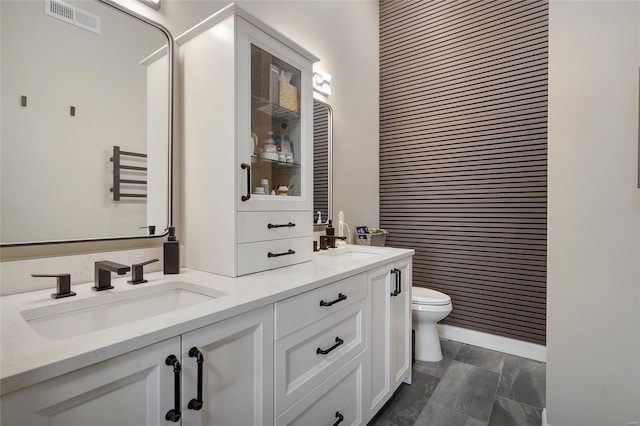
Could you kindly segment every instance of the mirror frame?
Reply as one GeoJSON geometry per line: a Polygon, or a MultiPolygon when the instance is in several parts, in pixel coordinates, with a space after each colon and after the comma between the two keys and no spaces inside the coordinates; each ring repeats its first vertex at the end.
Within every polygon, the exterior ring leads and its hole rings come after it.
{"type": "MultiPolygon", "coordinates": [[[[167,39],[167,51],[169,68],[168,73],[168,124],[167,128],[168,134],[168,182],[167,189],[168,193],[167,202],[167,228],[174,226],[173,221],[173,144],[174,90],[174,40],[167,28],[111,0],[96,0],[97,2],[105,5],[146,24],[150,25],[162,32],[167,39]]],[[[140,239],[154,239],[163,237],[168,234],[168,230],[166,229],[161,233],[154,235],[127,236],[100,238],[94,238],[63,240],[40,241],[19,243],[0,243],[0,248],[11,247],[19,247],[63,244],[108,241],[116,241],[140,239]]]]}
{"type": "MultiPolygon", "coordinates": [[[[328,171],[327,169],[328,177],[328,218],[333,218],[333,116],[334,112],[330,104],[324,100],[316,96],[314,91],[313,101],[323,105],[323,106],[327,108],[328,114],[328,127],[327,131],[328,139],[328,171]]],[[[315,214],[314,210],[311,214],[315,214]]],[[[315,215],[314,217],[314,224],[315,222],[315,215]]]]}

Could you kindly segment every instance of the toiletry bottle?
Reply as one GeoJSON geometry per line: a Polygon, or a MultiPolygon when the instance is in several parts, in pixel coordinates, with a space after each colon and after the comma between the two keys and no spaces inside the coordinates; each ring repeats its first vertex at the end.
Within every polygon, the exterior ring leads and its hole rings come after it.
{"type": "Polygon", "coordinates": [[[175,227],[169,227],[168,229],[169,233],[168,238],[163,244],[163,251],[164,255],[163,259],[164,265],[164,274],[177,274],[180,272],[179,249],[179,243],[175,236],[175,227]]]}
{"type": "Polygon", "coordinates": [[[326,230],[326,235],[329,236],[335,236],[335,229],[332,225],[332,219],[328,219],[326,230]]]}

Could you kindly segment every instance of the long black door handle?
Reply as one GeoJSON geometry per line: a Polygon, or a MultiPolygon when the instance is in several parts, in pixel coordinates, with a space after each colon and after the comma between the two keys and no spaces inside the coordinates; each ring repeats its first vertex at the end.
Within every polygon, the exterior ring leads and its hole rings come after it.
{"type": "Polygon", "coordinates": [[[286,255],[292,255],[296,253],[294,250],[290,249],[287,252],[277,253],[268,252],[267,256],[270,258],[283,256],[286,255]]]}
{"type": "Polygon", "coordinates": [[[192,347],[188,353],[189,357],[196,358],[197,366],[197,398],[191,399],[188,404],[188,408],[194,410],[200,410],[203,406],[203,399],[202,395],[203,389],[203,367],[204,359],[203,355],[196,347],[192,347]]]}
{"type": "Polygon", "coordinates": [[[242,163],[241,166],[242,170],[246,169],[247,173],[247,193],[241,197],[242,202],[248,201],[251,197],[251,167],[250,165],[246,163],[242,163]]]}
{"type": "Polygon", "coordinates": [[[338,411],[339,412],[336,412],[335,416],[338,420],[333,424],[333,426],[337,426],[338,425],[344,420],[344,416],[338,411]]]}
{"type": "Polygon", "coordinates": [[[390,293],[390,296],[393,297],[397,296],[399,294],[398,289],[398,276],[397,271],[399,271],[395,268],[391,270],[390,273],[394,275],[394,291],[390,293]]]}
{"type": "Polygon", "coordinates": [[[397,285],[398,289],[398,293],[399,295],[402,291],[402,272],[400,269],[396,269],[397,273],[397,280],[398,284],[397,285]]]}
{"type": "Polygon", "coordinates": [[[341,293],[339,293],[338,298],[330,302],[326,302],[323,300],[320,301],[319,306],[324,307],[328,307],[333,305],[337,303],[347,299],[347,296],[341,293]]]}
{"type": "Polygon", "coordinates": [[[324,355],[328,354],[335,349],[344,343],[343,339],[342,339],[338,337],[337,336],[335,340],[336,344],[329,348],[325,350],[321,349],[322,348],[317,348],[316,353],[324,355]]]}
{"type": "Polygon", "coordinates": [[[181,393],[180,387],[181,379],[181,365],[179,361],[175,355],[170,355],[165,359],[165,364],[173,367],[174,377],[174,409],[169,410],[166,414],[165,419],[172,422],[178,422],[181,417],[181,401],[180,397],[181,393]]]}

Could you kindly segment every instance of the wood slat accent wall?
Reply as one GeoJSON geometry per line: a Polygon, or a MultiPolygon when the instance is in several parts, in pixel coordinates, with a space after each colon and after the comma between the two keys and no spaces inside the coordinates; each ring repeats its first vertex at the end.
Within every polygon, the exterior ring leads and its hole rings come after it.
{"type": "Polygon", "coordinates": [[[548,1],[440,0],[380,0],[380,224],[389,231],[388,245],[415,249],[413,285],[433,288],[452,296],[454,309],[444,323],[545,345],[546,309],[547,170],[547,107],[548,1]]]}
{"type": "Polygon", "coordinates": [[[322,212],[322,219],[325,223],[330,213],[328,211],[328,187],[329,183],[328,174],[329,148],[328,140],[329,134],[329,111],[327,107],[321,103],[314,100],[313,106],[314,110],[313,121],[314,153],[314,177],[313,175],[314,188],[313,211],[315,224],[318,210],[322,212]]]}

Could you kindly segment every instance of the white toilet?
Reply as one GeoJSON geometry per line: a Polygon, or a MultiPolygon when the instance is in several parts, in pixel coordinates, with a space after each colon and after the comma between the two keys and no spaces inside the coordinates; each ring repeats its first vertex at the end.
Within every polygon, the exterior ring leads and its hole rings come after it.
{"type": "Polygon", "coordinates": [[[442,353],[436,323],[446,317],[452,310],[451,298],[447,295],[438,291],[421,287],[412,287],[412,302],[413,328],[415,331],[415,357],[417,360],[435,362],[442,360],[442,353]]]}

